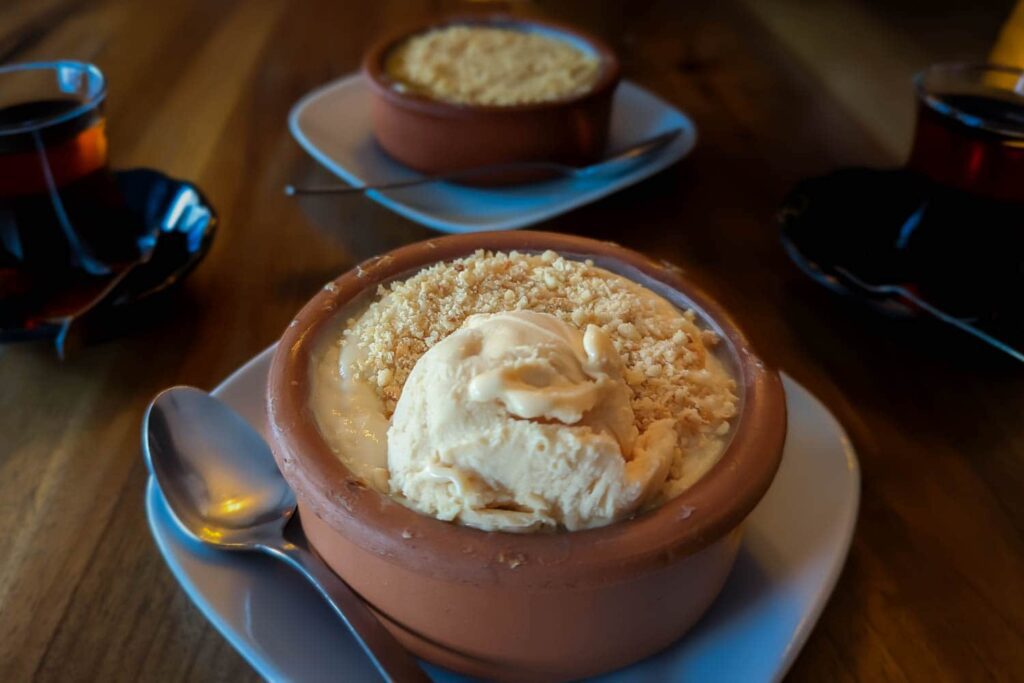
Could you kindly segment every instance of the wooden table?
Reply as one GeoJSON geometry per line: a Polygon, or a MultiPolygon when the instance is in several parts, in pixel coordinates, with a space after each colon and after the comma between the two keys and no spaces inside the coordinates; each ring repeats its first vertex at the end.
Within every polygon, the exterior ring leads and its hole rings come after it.
{"type": "MultiPolygon", "coordinates": [[[[1005,2],[954,13],[952,1],[880,3],[725,0],[591,3],[580,2],[511,3],[512,12],[572,20],[608,37],[621,53],[626,75],[690,112],[700,128],[700,145],[686,161],[641,185],[547,223],[543,228],[612,239],[677,263],[736,314],[765,356],[814,391],[841,417],[859,451],[864,475],[862,509],[852,552],[834,595],[791,673],[792,680],[1021,680],[1024,663],[1024,367],[938,327],[884,320],[825,292],[803,277],[784,257],[771,219],[781,197],[796,180],[842,165],[898,162],[912,122],[906,77],[929,60],[965,55],[983,58],[1010,6],[1005,2]]],[[[459,6],[447,2],[215,0],[149,2],[32,0],[0,8],[0,62],[72,56],[96,61],[110,78],[109,129],[115,167],[152,166],[198,182],[215,202],[223,224],[209,257],[158,314],[127,336],[80,351],[61,363],[46,345],[3,348],[0,359],[0,680],[251,680],[257,677],[186,598],[155,550],[142,510],[146,471],[139,453],[139,424],[146,402],[159,388],[181,383],[210,388],[245,360],[274,341],[295,310],[326,281],[371,255],[432,234],[363,198],[296,201],[281,195],[285,182],[327,179],[291,138],[284,125],[290,105],[313,87],[354,70],[370,38],[398,23],[459,6]]]]}

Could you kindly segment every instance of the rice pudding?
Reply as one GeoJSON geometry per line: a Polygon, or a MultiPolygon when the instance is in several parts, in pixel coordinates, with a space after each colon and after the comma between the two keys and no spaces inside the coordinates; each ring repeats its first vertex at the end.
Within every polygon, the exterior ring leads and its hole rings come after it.
{"type": "Polygon", "coordinates": [[[314,418],[325,441],[348,468],[370,486],[423,513],[483,529],[519,532],[563,528],[570,530],[605,525],[673,499],[700,479],[722,456],[738,406],[735,382],[714,352],[718,335],[697,325],[693,311],[681,311],[653,291],[586,261],[569,260],[550,250],[542,254],[482,252],[428,267],[407,279],[379,287],[376,299],[326,339],[314,357],[311,399],[314,418]]]}

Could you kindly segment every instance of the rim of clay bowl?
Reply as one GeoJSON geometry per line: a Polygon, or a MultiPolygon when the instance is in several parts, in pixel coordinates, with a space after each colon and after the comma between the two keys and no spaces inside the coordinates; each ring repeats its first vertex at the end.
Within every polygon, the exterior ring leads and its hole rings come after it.
{"type": "Polygon", "coordinates": [[[500,583],[525,587],[573,587],[620,580],[670,564],[705,547],[739,526],[766,492],[780,463],[786,430],[785,398],[779,376],[756,356],[744,334],[721,307],[684,278],[677,267],[656,261],[613,243],[554,233],[520,231],[448,236],[408,245],[361,263],[318,292],[298,314],[283,334],[274,356],[268,379],[268,412],[273,448],[281,469],[295,491],[334,531],[364,549],[421,574],[478,585],[500,583]],[[339,332],[347,317],[346,305],[375,292],[378,285],[413,273],[429,265],[469,255],[477,250],[542,252],[549,249],[578,260],[590,258],[598,265],[650,288],[680,308],[692,308],[705,325],[722,337],[716,351],[734,374],[741,403],[730,441],[717,463],[692,486],[670,501],[632,518],[594,529],[526,534],[487,532],[423,515],[364,485],[340,460],[321,437],[308,402],[311,385],[311,358],[324,333],[339,332]]]}
{"type": "Polygon", "coordinates": [[[488,14],[460,14],[417,23],[394,32],[374,44],[365,54],[361,68],[371,86],[377,93],[396,105],[441,117],[464,117],[495,116],[557,109],[603,97],[618,84],[620,77],[620,63],[613,50],[602,40],[579,28],[559,23],[492,13],[488,14]],[[389,52],[403,40],[424,32],[453,25],[491,26],[520,28],[558,36],[572,44],[584,44],[600,61],[600,72],[592,87],[583,92],[552,100],[514,105],[484,105],[449,102],[418,93],[398,90],[394,86],[398,83],[387,74],[384,63],[389,52]]]}

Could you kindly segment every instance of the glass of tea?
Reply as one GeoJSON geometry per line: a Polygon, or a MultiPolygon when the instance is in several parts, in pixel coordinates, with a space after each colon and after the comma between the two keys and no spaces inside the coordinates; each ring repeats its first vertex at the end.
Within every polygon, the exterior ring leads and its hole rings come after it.
{"type": "Polygon", "coordinates": [[[915,139],[909,162],[910,169],[921,173],[935,183],[978,196],[999,201],[1024,202],[1024,71],[1017,68],[977,64],[940,64],[927,68],[914,79],[918,99],[918,115],[915,139]]]}
{"type": "Polygon", "coordinates": [[[72,61],[18,64],[0,67],[0,305],[8,314],[15,303],[25,304],[31,295],[67,282],[70,277],[104,277],[138,256],[134,227],[107,164],[107,144],[103,106],[106,93],[105,78],[96,66],[72,61]]]}
{"type": "Polygon", "coordinates": [[[941,305],[949,312],[968,316],[975,310],[997,312],[1005,319],[1013,309],[1021,313],[1019,298],[1024,286],[1024,69],[982,64],[940,64],[928,68],[914,79],[919,103],[916,130],[907,170],[923,181],[925,200],[903,225],[896,246],[906,252],[928,299],[941,305]]]}

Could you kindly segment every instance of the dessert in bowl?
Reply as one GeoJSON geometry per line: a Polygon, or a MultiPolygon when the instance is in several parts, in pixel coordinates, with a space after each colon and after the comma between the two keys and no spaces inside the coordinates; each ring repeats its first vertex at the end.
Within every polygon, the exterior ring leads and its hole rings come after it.
{"type": "Polygon", "coordinates": [[[332,283],[306,306],[285,333],[271,368],[268,395],[273,450],[297,496],[304,528],[320,556],[372,605],[387,626],[418,655],[458,671],[490,678],[558,680],[594,674],[627,664],[663,648],[686,632],[718,595],[738,550],[743,521],[767,489],[779,463],[785,432],[785,408],[779,377],[760,362],[727,316],[671,269],[615,245],[570,236],[523,232],[450,237],[404,247],[360,266],[332,283]]]}
{"type": "MultiPolygon", "coordinates": [[[[613,94],[619,80],[619,63],[610,48],[600,40],[577,29],[547,22],[493,15],[450,18],[413,27],[377,43],[363,58],[363,72],[372,89],[371,118],[375,140],[388,155],[417,171],[431,174],[523,161],[553,161],[582,166],[600,159],[606,146],[613,94]]],[[[520,182],[537,176],[511,172],[478,178],[480,184],[520,182]]]]}

